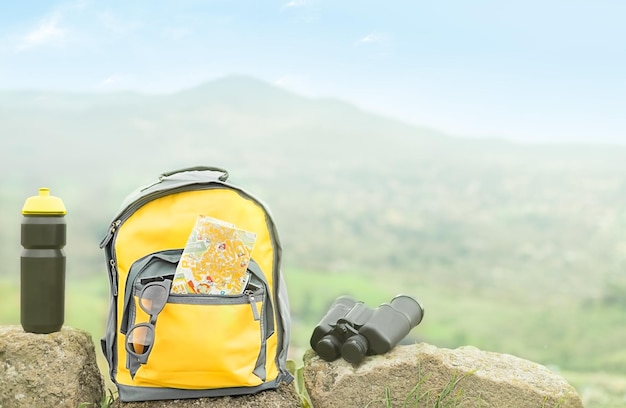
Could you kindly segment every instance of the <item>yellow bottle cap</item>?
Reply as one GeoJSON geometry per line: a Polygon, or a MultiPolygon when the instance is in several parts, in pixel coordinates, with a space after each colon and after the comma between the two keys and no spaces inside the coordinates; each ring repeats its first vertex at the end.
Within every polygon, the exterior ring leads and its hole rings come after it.
{"type": "Polygon", "coordinates": [[[50,188],[39,188],[39,196],[34,196],[27,198],[23,207],[22,212],[23,215],[41,214],[56,215],[66,215],[66,209],[61,199],[50,195],[50,188]]]}

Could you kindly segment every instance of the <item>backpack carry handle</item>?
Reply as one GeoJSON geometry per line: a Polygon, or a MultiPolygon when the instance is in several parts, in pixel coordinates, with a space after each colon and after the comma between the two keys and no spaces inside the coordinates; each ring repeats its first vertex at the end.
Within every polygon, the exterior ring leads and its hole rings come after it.
{"type": "Polygon", "coordinates": [[[194,167],[189,167],[171,171],[162,173],[159,178],[160,179],[166,178],[178,173],[193,171],[210,171],[222,173],[217,179],[224,182],[228,179],[229,175],[228,171],[224,169],[219,167],[209,166],[192,166],[194,167]]]}

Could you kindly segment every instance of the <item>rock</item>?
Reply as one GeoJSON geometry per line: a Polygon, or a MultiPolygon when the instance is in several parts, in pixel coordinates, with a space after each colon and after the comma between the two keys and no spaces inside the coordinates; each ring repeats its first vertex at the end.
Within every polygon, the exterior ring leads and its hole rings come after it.
{"type": "MultiPolygon", "coordinates": [[[[367,357],[360,365],[352,365],[341,359],[329,363],[321,359],[311,350],[305,352],[303,373],[305,385],[314,408],[339,407],[431,407],[435,406],[502,407],[583,408],[581,398],[565,379],[541,365],[511,355],[482,351],[470,345],[452,350],[421,343],[414,345],[398,346],[384,355],[367,357]]],[[[26,333],[18,326],[0,326],[0,408],[45,407],[99,407],[103,395],[104,383],[96,363],[94,345],[88,333],[65,326],[61,332],[46,335],[26,333]]],[[[301,400],[293,385],[283,385],[277,389],[242,396],[124,403],[118,400],[113,403],[112,408],[163,408],[278,407],[301,408],[301,400]]]]}
{"type": "Polygon", "coordinates": [[[75,408],[84,403],[94,404],[99,407],[103,394],[104,383],[96,362],[95,349],[89,333],[64,326],[60,332],[48,334],[37,334],[27,333],[19,326],[0,326],[0,408],[43,407],[62,407],[75,408]]]}
{"type": "Polygon", "coordinates": [[[138,402],[123,402],[116,400],[110,408],[220,408],[229,408],[233,407],[244,408],[262,407],[283,408],[301,408],[301,403],[293,385],[283,385],[275,390],[267,390],[256,394],[228,397],[203,398],[195,399],[170,400],[138,402]]]}
{"type": "Polygon", "coordinates": [[[452,350],[421,343],[416,345],[398,346],[384,355],[367,357],[360,365],[354,366],[341,359],[330,363],[322,360],[311,349],[304,355],[304,380],[314,408],[337,407],[367,407],[371,408],[393,406],[431,407],[435,406],[504,407],[583,408],[582,401],[576,391],[565,379],[541,365],[510,355],[482,351],[474,347],[462,347],[452,350]]]}

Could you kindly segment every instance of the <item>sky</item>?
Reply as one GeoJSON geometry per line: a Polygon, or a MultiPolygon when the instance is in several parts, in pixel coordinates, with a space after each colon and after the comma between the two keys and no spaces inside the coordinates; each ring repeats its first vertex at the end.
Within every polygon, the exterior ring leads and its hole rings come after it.
{"type": "Polygon", "coordinates": [[[533,143],[556,143],[569,142],[626,144],[626,1],[622,0],[415,0],[411,1],[327,0],[169,0],[82,0],[60,1],[4,1],[0,6],[0,90],[53,90],[79,92],[106,92],[128,90],[152,93],[167,93],[190,88],[230,74],[250,75],[308,97],[329,97],[341,99],[373,112],[462,137],[493,137],[533,143]]]}

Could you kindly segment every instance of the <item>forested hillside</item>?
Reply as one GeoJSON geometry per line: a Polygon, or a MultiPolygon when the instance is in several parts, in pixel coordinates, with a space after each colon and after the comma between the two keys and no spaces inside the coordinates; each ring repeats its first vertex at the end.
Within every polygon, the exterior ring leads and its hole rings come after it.
{"type": "Polygon", "coordinates": [[[99,256],[97,242],[124,196],[137,186],[151,182],[163,171],[199,164],[226,166],[233,181],[251,188],[271,206],[281,228],[287,265],[332,271],[367,270],[419,275],[421,279],[472,288],[488,287],[506,291],[525,291],[539,296],[572,295],[592,298],[602,296],[608,286],[621,285],[626,251],[626,181],[626,149],[622,147],[519,145],[496,140],[458,139],[372,115],[340,101],[306,99],[247,77],[231,77],[172,95],[108,94],[70,94],[39,92],[0,92],[0,132],[2,136],[2,227],[0,251],[3,259],[11,260],[5,274],[16,268],[15,257],[19,250],[18,228],[22,201],[44,184],[65,200],[68,210],[70,263],[82,274],[97,273],[91,256],[99,256]]]}
{"type": "MultiPolygon", "coordinates": [[[[228,168],[232,181],[253,191],[269,205],[278,225],[284,249],[284,269],[290,292],[294,322],[294,347],[306,347],[307,335],[335,295],[346,293],[377,303],[400,291],[418,296],[426,302],[426,317],[414,336],[447,347],[471,344],[490,350],[508,352],[570,370],[624,373],[626,332],[623,317],[626,307],[626,146],[524,145],[493,139],[462,139],[380,117],[337,100],[304,98],[248,77],[230,77],[168,96],[127,93],[96,94],[0,91],[0,209],[0,278],[12,292],[19,275],[21,206],[44,185],[64,200],[68,213],[68,281],[97,283],[98,307],[106,307],[105,271],[99,243],[127,193],[156,179],[162,172],[195,165],[210,165],[228,168]]],[[[15,296],[4,297],[2,318],[15,320],[15,296]]],[[[78,316],[78,320],[101,330],[95,318],[78,316]]],[[[576,386],[589,385],[581,379],[576,386]]]]}

